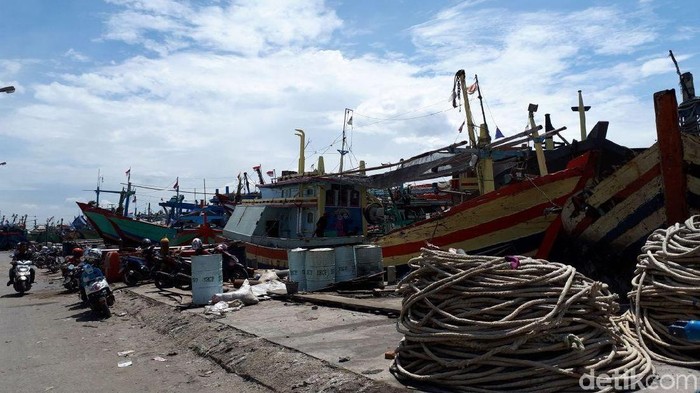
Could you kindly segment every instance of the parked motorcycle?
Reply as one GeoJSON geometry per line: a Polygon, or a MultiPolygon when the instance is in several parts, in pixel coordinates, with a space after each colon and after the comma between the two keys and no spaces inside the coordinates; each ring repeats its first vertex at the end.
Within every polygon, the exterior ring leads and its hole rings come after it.
{"type": "Polygon", "coordinates": [[[154,284],[160,289],[162,289],[174,287],[185,290],[189,290],[192,288],[191,283],[191,261],[190,261],[178,256],[179,257],[167,257],[166,260],[160,262],[154,274],[154,284]]]}
{"type": "Polygon", "coordinates": [[[13,286],[16,291],[22,295],[31,289],[31,273],[32,261],[28,260],[19,260],[14,262],[14,269],[15,273],[14,277],[13,286]]]}
{"type": "Polygon", "coordinates": [[[80,279],[83,270],[82,265],[74,265],[73,263],[69,263],[64,270],[64,280],[62,284],[69,292],[73,292],[78,290],[80,286],[80,279]]]}
{"type": "Polygon", "coordinates": [[[121,265],[119,273],[122,277],[124,283],[129,286],[135,286],[141,281],[149,280],[153,278],[153,270],[145,258],[134,256],[121,256],[121,265]]]}
{"type": "Polygon", "coordinates": [[[88,263],[84,265],[81,277],[82,284],[81,297],[90,307],[92,311],[106,318],[112,317],[109,307],[113,305],[115,300],[106,278],[100,269],[88,263]]]}

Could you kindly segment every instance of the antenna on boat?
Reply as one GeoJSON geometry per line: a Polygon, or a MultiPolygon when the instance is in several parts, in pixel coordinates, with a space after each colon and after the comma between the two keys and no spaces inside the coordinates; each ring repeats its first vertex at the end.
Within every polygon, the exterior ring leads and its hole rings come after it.
{"type": "Polygon", "coordinates": [[[348,125],[352,126],[353,118],[353,109],[345,108],[344,120],[343,124],[342,135],[342,142],[341,147],[338,151],[340,154],[340,161],[339,172],[342,173],[344,166],[344,155],[350,151],[345,150],[346,142],[346,126],[348,125]]]}
{"type": "Polygon", "coordinates": [[[587,132],[586,131],[586,123],[585,112],[592,108],[589,106],[584,106],[583,101],[582,95],[582,91],[578,89],[578,106],[572,106],[571,109],[575,112],[579,112],[580,121],[581,135],[581,141],[585,140],[587,132]]]}

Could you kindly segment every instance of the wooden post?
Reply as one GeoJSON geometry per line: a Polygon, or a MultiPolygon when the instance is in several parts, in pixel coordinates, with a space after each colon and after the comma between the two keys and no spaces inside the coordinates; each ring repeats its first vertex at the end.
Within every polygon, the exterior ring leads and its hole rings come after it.
{"type": "Polygon", "coordinates": [[[666,224],[670,226],[678,222],[682,222],[688,218],[687,193],[687,185],[683,165],[683,149],[680,131],[677,101],[674,89],[654,93],[654,102],[659,150],[659,161],[660,163],[667,221],[666,224]]]}

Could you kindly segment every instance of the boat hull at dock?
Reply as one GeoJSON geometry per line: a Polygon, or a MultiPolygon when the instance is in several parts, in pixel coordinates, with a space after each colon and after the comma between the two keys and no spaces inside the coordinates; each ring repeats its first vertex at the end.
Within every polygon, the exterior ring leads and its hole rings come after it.
{"type": "MultiPolygon", "coordinates": [[[[623,255],[629,250],[636,254],[640,246],[654,230],[669,225],[667,216],[659,144],[656,143],[597,184],[593,188],[584,190],[581,194],[573,197],[564,207],[562,212],[563,228],[577,242],[593,246],[609,255],[623,255]]],[[[700,213],[700,135],[681,134],[683,165],[686,170],[685,176],[686,186],[685,202],[691,215],[700,213]]]]}
{"type": "Polygon", "coordinates": [[[497,255],[513,254],[546,257],[560,228],[559,210],[569,197],[583,188],[593,175],[597,157],[596,152],[590,152],[572,160],[565,170],[506,186],[455,206],[439,215],[396,230],[381,237],[375,242],[382,247],[384,266],[403,265],[412,258],[419,255],[421,248],[431,245],[443,248],[463,249],[466,253],[497,255]]]}

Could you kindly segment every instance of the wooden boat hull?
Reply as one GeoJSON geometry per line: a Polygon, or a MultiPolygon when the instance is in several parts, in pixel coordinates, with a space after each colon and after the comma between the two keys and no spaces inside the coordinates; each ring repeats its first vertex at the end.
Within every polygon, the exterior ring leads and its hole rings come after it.
{"type": "MultiPolygon", "coordinates": [[[[638,155],[616,171],[593,187],[572,198],[564,207],[562,213],[563,228],[575,241],[589,245],[596,245],[597,249],[604,248],[607,254],[619,255],[638,248],[654,230],[666,226],[668,219],[666,214],[660,150],[657,143],[638,155]]],[[[700,213],[700,135],[680,134],[683,148],[683,165],[686,169],[685,180],[687,185],[685,198],[691,215],[700,213]]]]}
{"type": "Polygon", "coordinates": [[[120,244],[121,238],[117,231],[108,219],[108,215],[114,214],[107,210],[96,207],[83,203],[77,202],[78,205],[86,219],[89,221],[92,227],[107,244],[120,244]]]}
{"type": "Polygon", "coordinates": [[[106,243],[139,246],[145,238],[157,242],[164,237],[168,238],[172,246],[189,245],[194,238],[198,237],[205,243],[214,243],[221,240],[221,230],[212,229],[207,222],[195,228],[187,229],[178,229],[141,221],[118,215],[108,210],[87,205],[83,203],[77,203],[83,213],[106,243]]]}
{"type": "MultiPolygon", "coordinates": [[[[388,233],[375,242],[382,247],[384,266],[405,264],[429,243],[441,247],[461,248],[469,253],[540,255],[543,250],[550,248],[559,227],[559,209],[571,195],[580,190],[593,175],[597,156],[596,152],[589,152],[572,160],[567,169],[551,174],[504,187],[498,190],[454,206],[439,216],[426,219],[388,233]]],[[[261,243],[245,242],[247,258],[260,266],[282,268],[288,267],[287,248],[266,246],[261,243]]]]}
{"type": "Polygon", "coordinates": [[[555,173],[503,187],[495,191],[457,205],[439,215],[396,230],[381,237],[376,243],[382,247],[384,266],[402,265],[419,254],[421,249],[429,244],[443,248],[456,248],[472,254],[482,254],[497,255],[512,254],[546,256],[558,229],[559,210],[569,197],[583,188],[588,180],[593,176],[596,156],[592,151],[572,160],[566,169],[555,173]],[[548,244],[542,244],[545,238],[548,244]]]}

